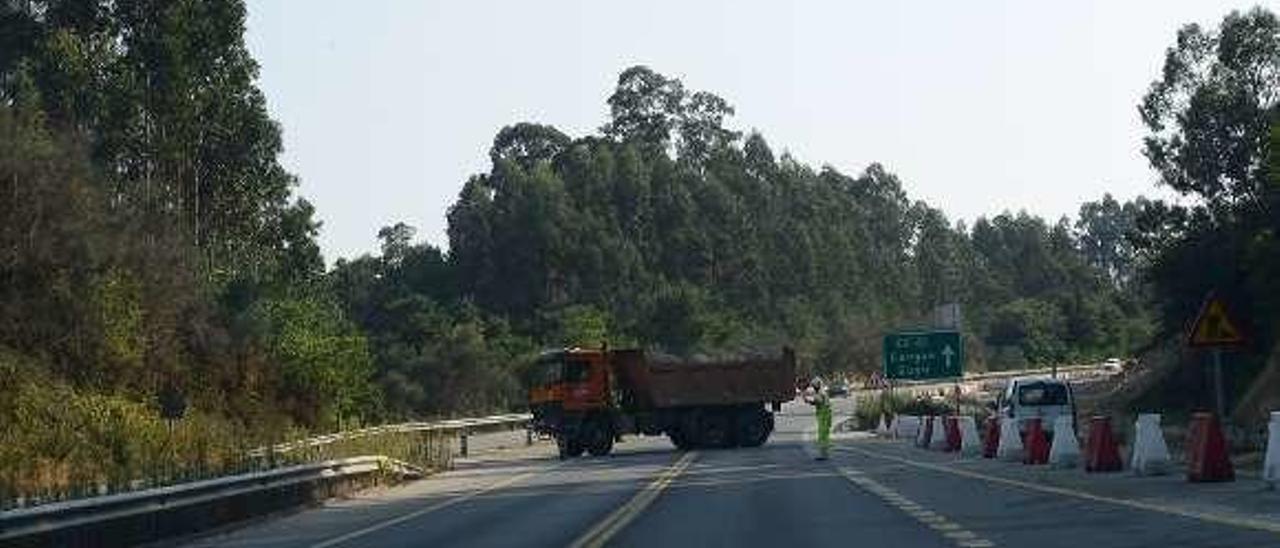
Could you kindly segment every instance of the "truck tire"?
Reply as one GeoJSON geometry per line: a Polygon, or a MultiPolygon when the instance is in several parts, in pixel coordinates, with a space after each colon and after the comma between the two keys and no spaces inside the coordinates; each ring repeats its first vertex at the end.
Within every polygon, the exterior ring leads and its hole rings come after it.
{"type": "Polygon", "coordinates": [[[559,435],[556,439],[559,452],[559,458],[563,460],[580,456],[585,451],[583,445],[576,439],[570,439],[559,435]]]}
{"type": "Polygon", "coordinates": [[[770,435],[774,425],[772,414],[758,409],[748,409],[739,412],[737,416],[737,427],[736,431],[738,444],[743,447],[757,447],[763,445],[770,435]]]}
{"type": "Polygon", "coordinates": [[[688,451],[694,448],[694,445],[688,437],[679,428],[667,431],[667,436],[676,448],[682,451],[688,451]]]}
{"type": "Polygon", "coordinates": [[[700,420],[699,445],[708,448],[725,448],[732,446],[733,438],[732,422],[728,413],[720,412],[711,412],[705,414],[700,420]]]}
{"type": "Polygon", "coordinates": [[[589,423],[581,439],[582,444],[591,455],[596,457],[605,456],[611,452],[614,442],[614,434],[613,430],[605,420],[596,420],[589,423]]]}

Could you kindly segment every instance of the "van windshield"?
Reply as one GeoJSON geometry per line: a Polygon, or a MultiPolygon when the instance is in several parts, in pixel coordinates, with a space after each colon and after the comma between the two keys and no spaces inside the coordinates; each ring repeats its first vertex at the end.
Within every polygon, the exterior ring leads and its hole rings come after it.
{"type": "Polygon", "coordinates": [[[1031,383],[1018,387],[1018,403],[1023,406],[1033,406],[1068,405],[1068,393],[1065,385],[1053,383],[1031,383]]]}

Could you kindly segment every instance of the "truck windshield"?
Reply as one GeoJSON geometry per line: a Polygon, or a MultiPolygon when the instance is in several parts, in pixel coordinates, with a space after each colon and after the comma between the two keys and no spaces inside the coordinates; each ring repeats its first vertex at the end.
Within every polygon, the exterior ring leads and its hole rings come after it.
{"type": "Polygon", "coordinates": [[[540,358],[528,371],[527,381],[531,387],[544,387],[553,385],[561,381],[561,359],[558,355],[540,358]]]}
{"type": "Polygon", "coordinates": [[[1068,405],[1068,394],[1066,386],[1062,384],[1046,383],[1034,383],[1021,386],[1018,391],[1018,400],[1020,405],[1029,406],[1068,405]]]}
{"type": "Polygon", "coordinates": [[[564,381],[568,383],[576,383],[586,381],[589,376],[589,360],[569,358],[565,360],[564,367],[564,381]]]}

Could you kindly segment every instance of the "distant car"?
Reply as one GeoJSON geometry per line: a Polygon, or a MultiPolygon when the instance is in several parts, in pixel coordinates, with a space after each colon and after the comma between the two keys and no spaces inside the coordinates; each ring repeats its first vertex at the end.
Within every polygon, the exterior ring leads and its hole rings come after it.
{"type": "Polygon", "coordinates": [[[849,388],[847,384],[843,382],[835,382],[828,388],[828,395],[834,397],[841,397],[849,395],[849,388]]]}
{"type": "Polygon", "coordinates": [[[996,409],[1000,417],[1018,421],[1020,431],[1026,431],[1026,419],[1037,417],[1041,419],[1042,427],[1051,437],[1057,417],[1065,415],[1071,417],[1074,429],[1076,422],[1076,404],[1070,384],[1062,379],[1037,377],[1012,378],[996,402],[996,409]]]}
{"type": "Polygon", "coordinates": [[[1103,369],[1109,372],[1117,373],[1122,371],[1123,366],[1122,361],[1117,358],[1111,358],[1106,360],[1101,364],[1103,369]]]}

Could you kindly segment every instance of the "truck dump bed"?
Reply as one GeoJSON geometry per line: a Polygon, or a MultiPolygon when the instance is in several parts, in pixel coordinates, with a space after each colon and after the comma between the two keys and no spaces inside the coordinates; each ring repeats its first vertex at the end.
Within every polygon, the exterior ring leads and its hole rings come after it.
{"type": "Polygon", "coordinates": [[[635,408],[663,408],[702,405],[726,405],[765,402],[785,402],[794,398],[795,368],[794,352],[784,348],[780,353],[770,356],[757,356],[728,360],[682,360],[652,357],[639,350],[614,351],[612,358],[624,406],[635,408]]]}

